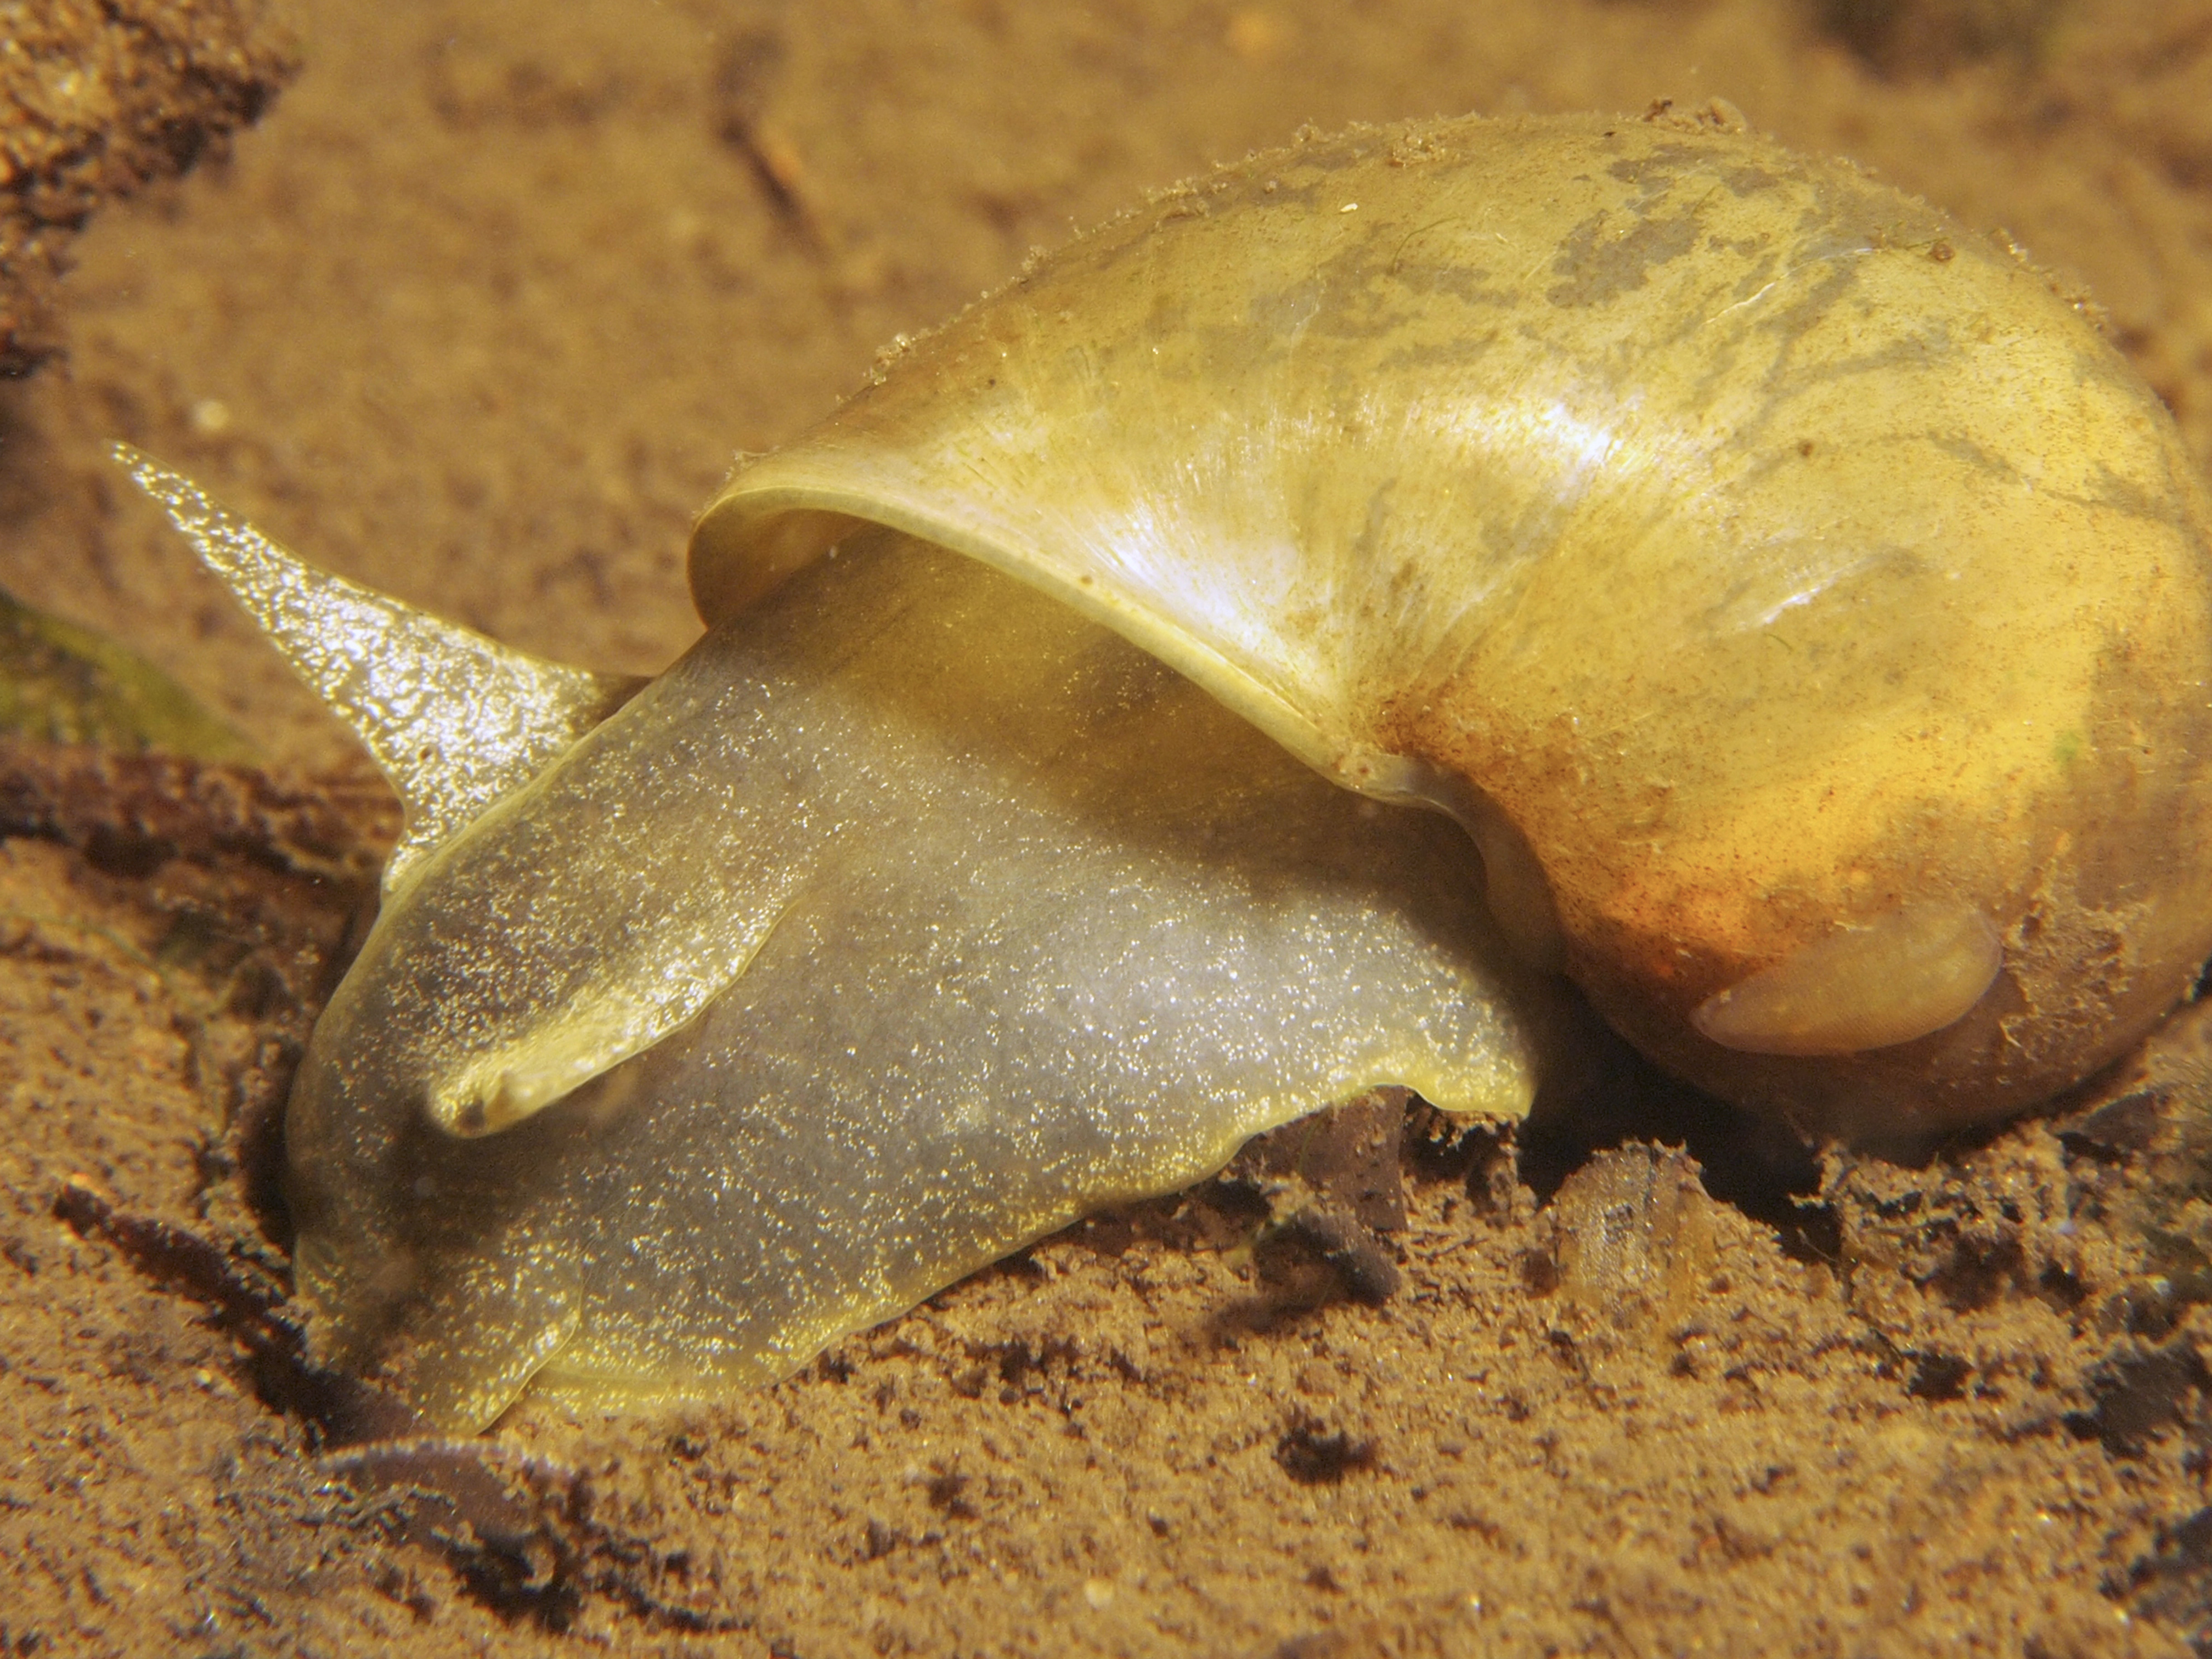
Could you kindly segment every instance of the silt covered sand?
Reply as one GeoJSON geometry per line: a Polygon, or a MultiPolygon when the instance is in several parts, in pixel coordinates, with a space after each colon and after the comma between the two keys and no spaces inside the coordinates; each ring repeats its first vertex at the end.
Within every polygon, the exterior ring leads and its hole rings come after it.
{"type": "Polygon", "coordinates": [[[1908,1164],[1798,1144],[1611,1059],[1595,1090],[1516,1133],[1458,1128],[1395,1099],[1278,1136],[1206,1189],[1072,1228],[760,1392],[678,1414],[580,1418],[531,1400],[472,1443],[337,1445],[338,1392],[299,1352],[271,1158],[283,1094],[307,1030],[363,925],[396,810],[374,775],[105,456],[121,437],[182,468],[305,555],[537,653],[606,669],[657,670],[695,634],[679,568],[687,525],[738,450],[767,449],[827,411],[894,336],[935,323],[1066,234],[1190,172],[1316,125],[1453,112],[1733,104],[1792,144],[1849,155],[2090,287],[2203,461],[2212,455],[2212,14],[2199,0],[1858,6],[1741,0],[1069,4],[429,2],[409,8],[307,4],[291,17],[301,70],[253,128],[91,222],[43,322],[61,353],[0,391],[0,586],[139,648],[259,745],[265,771],[15,741],[0,768],[0,1650],[14,1653],[1579,1655],[2212,1652],[2210,1025],[2185,1009],[2142,1054],[2048,1111],[1908,1164]]]}

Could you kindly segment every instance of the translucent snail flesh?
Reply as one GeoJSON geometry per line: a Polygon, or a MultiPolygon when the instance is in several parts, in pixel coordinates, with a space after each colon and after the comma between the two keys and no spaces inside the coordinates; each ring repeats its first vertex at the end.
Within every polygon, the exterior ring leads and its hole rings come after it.
{"type": "Polygon", "coordinates": [[[150,462],[134,465],[393,775],[411,809],[378,928],[315,1036],[287,1125],[303,1285],[325,1320],[322,1351],[389,1381],[437,1422],[486,1422],[534,1375],[600,1397],[690,1395],[765,1376],[1096,1202],[1190,1179],[1256,1129],[1376,1081],[1408,1082],[1459,1110],[1518,1111],[1553,1018],[1539,967],[1559,965],[1639,1048],[1705,1087],[1826,1132],[1910,1135],[2001,1114],[2051,1094],[2117,1054],[2185,994],[2212,943],[2212,701],[2207,497],[2155,396],[2032,268],[1842,163],[1808,161],[1718,121],[1464,120],[1308,140],[1185,185],[1074,243],[881,367],[870,386],[798,443],[743,464],[695,531],[690,578],[709,635],[647,689],[538,664],[299,566],[150,462]],[[1438,816],[1376,811],[1279,756],[1376,799],[1432,805],[1470,832],[1479,866],[1438,816]],[[1465,897],[1480,883],[1511,952],[1465,897]]]}

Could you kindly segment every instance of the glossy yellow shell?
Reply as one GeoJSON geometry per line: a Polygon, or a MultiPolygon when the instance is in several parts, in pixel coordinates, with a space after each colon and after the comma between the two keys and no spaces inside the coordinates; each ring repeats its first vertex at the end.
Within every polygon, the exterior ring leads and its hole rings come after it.
{"type": "Polygon", "coordinates": [[[1457,121],[1312,139],[1185,185],[1072,246],[884,364],[873,384],[799,442],[743,465],[696,526],[691,581],[709,623],[742,611],[861,520],[888,526],[993,564],[1079,608],[1188,675],[1314,766],[1367,793],[1439,805],[1475,833],[1503,921],[1531,952],[1554,955],[1622,1031],[1666,1066],[1719,1092],[1827,1129],[1903,1135],[2004,1112],[2052,1093],[2117,1053],[2185,993],[2212,943],[2212,708],[2207,498],[2163,407],[2091,323],[2024,262],[1841,162],[1811,160],[1715,123],[1571,118],[1457,121]]]}

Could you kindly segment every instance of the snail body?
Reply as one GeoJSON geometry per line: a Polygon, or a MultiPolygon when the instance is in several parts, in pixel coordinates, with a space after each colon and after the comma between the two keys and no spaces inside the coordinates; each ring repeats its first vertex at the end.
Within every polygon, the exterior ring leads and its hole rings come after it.
{"type": "Polygon", "coordinates": [[[643,687],[536,662],[298,562],[174,475],[133,455],[130,464],[398,782],[410,810],[374,928],[320,1017],[288,1104],[285,1133],[295,1267],[323,1363],[376,1380],[420,1421],[376,1415],[363,1430],[481,1427],[530,1382],[589,1404],[710,1396],[781,1377],[839,1334],[888,1316],[1098,1205],[1182,1187],[1219,1167],[1249,1136],[1382,1084],[1406,1084],[1450,1111],[1510,1120],[1528,1110],[1557,994],[1512,965],[1482,908],[1474,851],[1449,822],[1366,803],[1316,776],[1194,685],[1107,630],[982,565],[885,532],[858,532],[643,687]]]}
{"type": "Polygon", "coordinates": [[[1618,1030],[1679,1074],[1819,1131],[1909,1137],[2015,1109],[2085,1076],[2180,998],[2212,944],[2209,503],[2158,401],[2077,311],[2020,261],[1859,174],[1711,123],[1564,118],[1358,131],[1224,167],[1075,242],[930,337],[902,345],[860,394],[797,443],[743,465],[696,526],[690,572],[708,637],[648,688],[538,664],[301,567],[149,462],[137,471],[392,773],[410,809],[377,928],[316,1032],[287,1121],[302,1279],[337,1362],[383,1376],[434,1422],[486,1422],[534,1375],[599,1396],[695,1395],[766,1376],[1096,1203],[1187,1182],[1256,1130],[1376,1083],[1407,1082],[1455,1110],[1518,1112],[1560,1021],[1539,969],[1564,968],[1618,1030]],[[1480,885],[1510,950],[1465,902],[1480,885]]]}

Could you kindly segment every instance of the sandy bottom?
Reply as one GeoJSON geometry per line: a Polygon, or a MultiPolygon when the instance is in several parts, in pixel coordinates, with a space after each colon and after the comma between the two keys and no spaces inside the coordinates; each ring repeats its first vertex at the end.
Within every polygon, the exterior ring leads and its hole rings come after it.
{"type": "Polygon", "coordinates": [[[270,1164],[273,1127],[304,1035],[360,928],[392,806],[363,765],[102,455],[120,435],[183,467],[311,556],[534,650],[605,668],[657,669],[695,633],[678,568],[685,531],[736,449],[766,449],[826,411],[895,334],[927,325],[1145,190],[1315,122],[1727,98],[1791,143],[1846,153],[2087,282],[2203,459],[2212,456],[2212,9],[2198,0],[1898,7],[1526,0],[1210,4],[895,0],[354,5],[303,7],[304,72],[232,157],[96,221],[66,289],[68,356],[0,392],[0,586],[135,643],[263,744],[270,776],[16,746],[0,766],[0,1654],[2165,1654],[2212,1651],[2212,1024],[2194,1010],[2079,1100],[1913,1166],[1808,1149],[1623,1068],[1597,1101],[1508,1137],[1385,1107],[1275,1146],[1197,1194],[1079,1226],[835,1351],[786,1384],[682,1416],[579,1417],[535,1401],[467,1445],[334,1446],[332,1387],[299,1357],[270,1164]],[[1820,23],[1859,17],[1856,51],[1820,23]]]}

